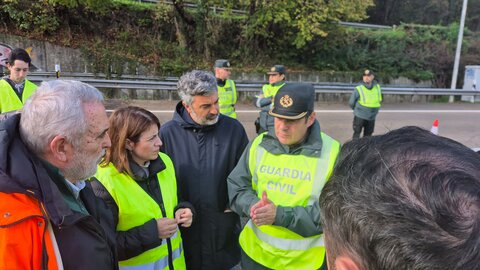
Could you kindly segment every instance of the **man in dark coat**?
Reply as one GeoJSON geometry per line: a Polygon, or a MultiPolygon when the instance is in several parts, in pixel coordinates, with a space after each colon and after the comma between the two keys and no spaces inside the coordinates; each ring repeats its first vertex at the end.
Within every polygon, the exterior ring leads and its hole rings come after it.
{"type": "Polygon", "coordinates": [[[242,124],[235,119],[220,114],[219,110],[216,80],[212,73],[195,70],[182,76],[178,83],[178,92],[182,101],[177,104],[173,119],[161,127],[160,133],[163,144],[162,151],[170,156],[174,164],[177,178],[180,197],[192,203],[197,211],[191,228],[181,228],[185,251],[185,256],[188,269],[230,269],[240,261],[240,251],[238,241],[238,235],[240,231],[239,216],[229,209],[227,186],[227,177],[236,164],[248,142],[247,136],[242,124]]]}
{"type": "Polygon", "coordinates": [[[117,269],[118,265],[116,253],[113,217],[104,203],[96,198],[89,183],[84,180],[94,174],[106,148],[110,147],[111,142],[107,132],[109,125],[103,102],[102,94],[92,86],[76,81],[52,81],[42,83],[34,95],[28,99],[21,113],[11,115],[0,123],[0,214],[0,269],[117,269]]]}

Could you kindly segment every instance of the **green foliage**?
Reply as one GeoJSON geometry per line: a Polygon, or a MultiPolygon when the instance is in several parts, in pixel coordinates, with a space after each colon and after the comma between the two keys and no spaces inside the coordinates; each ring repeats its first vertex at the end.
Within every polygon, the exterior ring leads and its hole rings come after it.
{"type": "Polygon", "coordinates": [[[83,6],[93,10],[95,10],[99,12],[104,12],[111,6],[112,2],[111,0],[48,0],[49,3],[55,5],[61,5],[70,8],[76,8],[80,6],[83,6]]]}
{"type": "MultiPolygon", "coordinates": [[[[403,25],[390,30],[362,30],[347,28],[345,32],[333,34],[312,44],[317,48],[314,53],[308,54],[303,58],[310,65],[320,70],[326,70],[331,69],[339,71],[361,70],[365,68],[370,68],[377,71],[378,77],[387,82],[392,78],[403,76],[417,81],[430,80],[438,87],[446,87],[450,78],[454,59],[453,54],[455,50],[458,25],[452,25],[448,27],[412,25],[403,25]]],[[[471,42],[464,42],[464,51],[468,52],[462,57],[469,63],[475,64],[480,62],[480,57],[475,49],[477,42],[475,42],[476,37],[468,37],[471,42]]]]}
{"type": "Polygon", "coordinates": [[[11,0],[9,1],[5,1],[2,5],[2,9],[14,25],[16,25],[20,30],[29,31],[33,34],[52,33],[56,31],[59,25],[59,21],[55,13],[55,8],[47,4],[48,1],[34,1],[11,0]]]}
{"type": "MultiPolygon", "coordinates": [[[[284,37],[286,42],[293,45],[297,48],[302,48],[312,41],[316,38],[326,37],[330,31],[329,24],[344,20],[350,20],[357,21],[366,18],[366,9],[374,4],[372,0],[341,0],[335,1],[313,0],[301,1],[279,0],[275,1],[263,0],[258,1],[246,0],[242,0],[239,2],[252,6],[255,2],[254,11],[251,12],[244,30],[245,39],[254,39],[258,38],[269,39],[273,37],[284,37]]],[[[265,45],[269,46],[272,44],[268,43],[265,45]]]]}
{"type": "MultiPolygon", "coordinates": [[[[198,8],[193,9],[182,6],[182,1],[176,1],[178,7],[160,3],[155,5],[123,0],[53,0],[31,1],[11,0],[2,2],[0,16],[7,27],[0,30],[4,32],[29,35],[38,39],[45,39],[60,45],[79,46],[91,65],[90,72],[103,73],[112,78],[119,77],[123,74],[133,74],[139,68],[153,75],[179,75],[189,69],[211,69],[214,58],[229,58],[237,70],[263,72],[267,66],[279,63],[285,64],[289,70],[317,70],[333,79],[340,74],[357,74],[364,68],[374,69],[383,82],[401,76],[416,80],[432,80],[439,88],[449,85],[458,29],[458,24],[428,26],[413,24],[404,24],[389,30],[375,30],[351,28],[338,25],[338,21],[358,21],[365,17],[365,11],[373,1],[351,0],[324,1],[308,0],[301,3],[288,0],[243,0],[239,1],[197,0],[198,8]],[[234,13],[233,9],[247,10],[245,14],[234,13]],[[108,6],[108,13],[101,9],[108,6]]],[[[478,64],[480,60],[480,40],[476,33],[466,31],[461,64],[478,64]]]]}

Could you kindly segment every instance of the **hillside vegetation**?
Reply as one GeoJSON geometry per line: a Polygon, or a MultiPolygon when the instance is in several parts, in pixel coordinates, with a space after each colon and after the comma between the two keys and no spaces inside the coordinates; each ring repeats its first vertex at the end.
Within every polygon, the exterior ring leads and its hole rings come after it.
{"type": "MultiPolygon", "coordinates": [[[[209,8],[219,4],[215,1],[197,1],[197,8],[187,8],[182,2],[176,1],[171,4],[144,4],[131,1],[85,0],[51,0],[31,1],[11,0],[0,2],[0,32],[18,35],[81,49],[92,64],[96,72],[110,73],[110,65],[116,74],[133,73],[137,65],[147,66],[151,73],[157,75],[178,75],[189,69],[197,68],[210,69],[215,58],[228,58],[241,71],[261,71],[275,63],[283,63],[291,70],[314,70],[331,74],[344,73],[357,73],[367,67],[376,71],[383,81],[402,76],[417,80],[431,80],[437,87],[448,87],[453,65],[458,27],[455,23],[444,26],[431,26],[411,24],[401,24],[391,29],[374,30],[350,28],[339,25],[338,21],[360,21],[367,18],[367,10],[373,6],[373,0],[311,1],[302,5],[290,0],[266,1],[222,1],[225,11],[215,11],[209,8]],[[231,11],[241,8],[247,12],[241,13],[231,11]]],[[[480,63],[480,40],[477,33],[466,30],[463,45],[461,66],[480,63]]]]}

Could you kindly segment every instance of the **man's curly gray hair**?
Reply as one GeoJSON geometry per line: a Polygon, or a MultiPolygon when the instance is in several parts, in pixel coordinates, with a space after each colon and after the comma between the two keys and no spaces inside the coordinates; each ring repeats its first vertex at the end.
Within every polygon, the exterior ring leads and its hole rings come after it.
{"type": "Polygon", "coordinates": [[[211,72],[200,70],[193,70],[182,75],[179,80],[177,85],[178,93],[182,101],[184,101],[187,105],[191,105],[194,96],[209,96],[217,92],[217,84],[215,76],[211,72]]]}

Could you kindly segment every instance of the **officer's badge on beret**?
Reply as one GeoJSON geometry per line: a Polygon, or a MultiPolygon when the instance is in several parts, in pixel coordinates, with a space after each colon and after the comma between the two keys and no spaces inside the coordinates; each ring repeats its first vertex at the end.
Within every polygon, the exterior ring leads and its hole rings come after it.
{"type": "Polygon", "coordinates": [[[227,69],[231,68],[231,65],[229,61],[225,59],[219,59],[215,61],[214,68],[223,68],[227,69]]]}
{"type": "Polygon", "coordinates": [[[366,69],[363,74],[363,76],[370,76],[374,75],[372,71],[368,69],[366,69]]]}
{"type": "Polygon", "coordinates": [[[313,86],[314,85],[302,83],[287,83],[280,88],[276,94],[273,102],[274,106],[269,112],[269,114],[275,117],[279,118],[295,120],[303,117],[314,110],[315,92],[313,86]]]}
{"type": "Polygon", "coordinates": [[[285,74],[285,67],[282,65],[273,65],[275,66],[271,67],[269,72],[266,73],[268,74],[285,74]]]}
{"type": "Polygon", "coordinates": [[[284,108],[288,108],[288,107],[292,106],[293,102],[292,97],[291,99],[289,95],[284,95],[284,96],[280,98],[280,105],[284,107],[284,108]]]}

